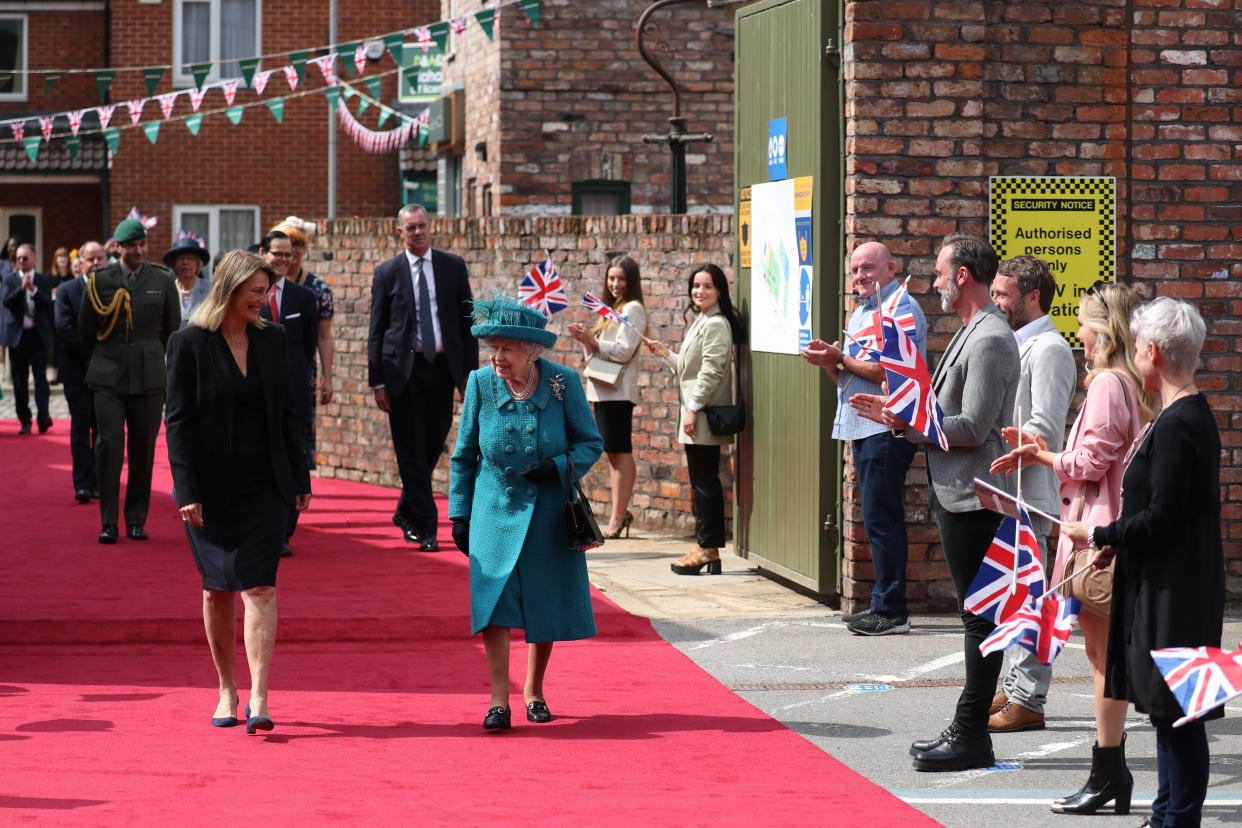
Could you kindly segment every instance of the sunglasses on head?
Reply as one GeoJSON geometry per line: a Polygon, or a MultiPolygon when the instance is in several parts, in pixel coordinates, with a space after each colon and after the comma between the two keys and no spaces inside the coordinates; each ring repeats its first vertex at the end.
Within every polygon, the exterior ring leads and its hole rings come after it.
{"type": "Polygon", "coordinates": [[[1087,290],[1086,292],[1095,296],[1101,303],[1104,307],[1106,316],[1111,314],[1111,310],[1104,296],[1103,292],[1103,288],[1113,283],[1105,280],[1096,280],[1087,290]]]}

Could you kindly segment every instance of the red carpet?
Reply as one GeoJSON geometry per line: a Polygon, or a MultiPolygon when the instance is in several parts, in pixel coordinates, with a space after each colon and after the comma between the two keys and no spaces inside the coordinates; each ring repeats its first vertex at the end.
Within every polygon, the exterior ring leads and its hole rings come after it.
{"type": "MultiPolygon", "coordinates": [[[[166,457],[159,448],[147,543],[97,544],[98,507],[73,502],[65,421],[44,436],[18,436],[16,422],[0,422],[0,655],[0,824],[53,823],[59,825],[410,824],[769,825],[821,824],[829,813],[834,825],[936,824],[729,692],[653,632],[651,625],[595,594],[599,638],[556,646],[546,687],[555,722],[535,727],[518,714],[511,732],[487,735],[481,728],[488,688],[480,640],[469,638],[467,567],[441,527],[441,553],[419,553],[400,540],[391,522],[393,490],[341,481],[315,480],[315,499],[294,537],[295,557],[282,562],[279,577],[280,625],[271,685],[272,734],[247,737],[243,728],[214,729],[215,676],[202,632],[200,583],[172,500],[166,457]]],[[[238,675],[245,704],[247,672],[239,643],[238,675]]],[[[520,643],[512,656],[519,682],[526,654],[520,643]]]]}

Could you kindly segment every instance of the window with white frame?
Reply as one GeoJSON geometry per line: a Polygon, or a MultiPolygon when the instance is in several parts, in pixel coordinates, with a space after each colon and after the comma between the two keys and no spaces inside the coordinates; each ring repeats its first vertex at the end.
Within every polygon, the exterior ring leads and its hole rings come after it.
{"type": "Polygon", "coordinates": [[[28,52],[28,23],[27,16],[23,14],[14,15],[0,14],[0,101],[26,101],[28,88],[26,75],[28,52]]]}
{"type": "Polygon", "coordinates": [[[173,83],[178,86],[193,86],[194,80],[191,68],[193,64],[209,62],[213,65],[206,81],[241,77],[239,59],[260,55],[261,0],[174,0],[173,52],[174,58],[173,83]]]}
{"type": "Polygon", "coordinates": [[[182,230],[189,231],[202,240],[213,259],[219,252],[237,249],[244,250],[261,239],[259,207],[250,205],[173,205],[174,236],[182,230]]]}

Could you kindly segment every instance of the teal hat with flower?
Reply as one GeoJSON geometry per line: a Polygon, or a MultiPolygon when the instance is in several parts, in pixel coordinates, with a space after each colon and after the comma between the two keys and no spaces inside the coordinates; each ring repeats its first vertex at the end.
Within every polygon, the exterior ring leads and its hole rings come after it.
{"type": "Polygon", "coordinates": [[[473,318],[475,323],[471,329],[471,334],[479,339],[496,338],[534,342],[545,347],[552,347],[558,336],[545,328],[549,319],[536,309],[508,295],[497,293],[487,300],[475,300],[473,304],[473,318]]]}

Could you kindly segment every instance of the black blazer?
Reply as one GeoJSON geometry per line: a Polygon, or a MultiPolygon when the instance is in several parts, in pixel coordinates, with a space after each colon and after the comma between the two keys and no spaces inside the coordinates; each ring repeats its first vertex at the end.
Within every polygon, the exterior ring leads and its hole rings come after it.
{"type": "MultiPolygon", "coordinates": [[[[309,367],[314,357],[318,339],[318,311],[315,295],[309,288],[292,282],[286,279],[282,290],[279,323],[287,333],[288,365],[295,396],[294,403],[300,417],[307,418],[311,413],[311,404],[309,367]]],[[[270,322],[271,316],[269,307],[265,305],[261,310],[261,316],[270,322]]]]}
{"type": "Polygon", "coordinates": [[[86,343],[82,338],[79,329],[79,317],[85,291],[85,277],[77,277],[57,287],[54,300],[54,318],[55,330],[60,342],[57,365],[58,375],[62,383],[83,384],[94,345],[86,343]]]}
{"type": "MultiPolygon", "coordinates": [[[[49,275],[35,272],[33,282],[35,288],[33,317],[35,325],[34,329],[45,349],[53,345],[53,315],[52,280],[49,275]]],[[[26,313],[26,293],[21,288],[21,276],[14,270],[4,278],[3,305],[10,315],[9,321],[15,331],[14,344],[20,339],[24,317],[26,313]]]]}
{"type": "MultiPolygon", "coordinates": [[[[406,253],[403,249],[398,255],[377,267],[373,278],[368,351],[368,382],[370,386],[384,385],[390,396],[399,396],[408,384],[416,357],[417,327],[417,301],[413,290],[412,277],[406,253]]],[[[464,389],[467,376],[478,367],[478,343],[470,332],[473,304],[467,269],[463,258],[432,248],[431,255],[441,336],[453,382],[459,390],[464,389]]]]}
{"type": "MultiPolygon", "coordinates": [[[[232,356],[222,334],[192,325],[171,334],[167,351],[168,383],[165,410],[166,438],[177,503],[182,506],[198,502],[214,508],[227,508],[231,497],[231,447],[235,408],[232,356]]],[[[276,324],[262,328],[247,328],[263,393],[270,462],[282,500],[292,504],[295,494],[311,492],[303,445],[303,429],[294,404],[288,366],[285,330],[276,324]]]]}

